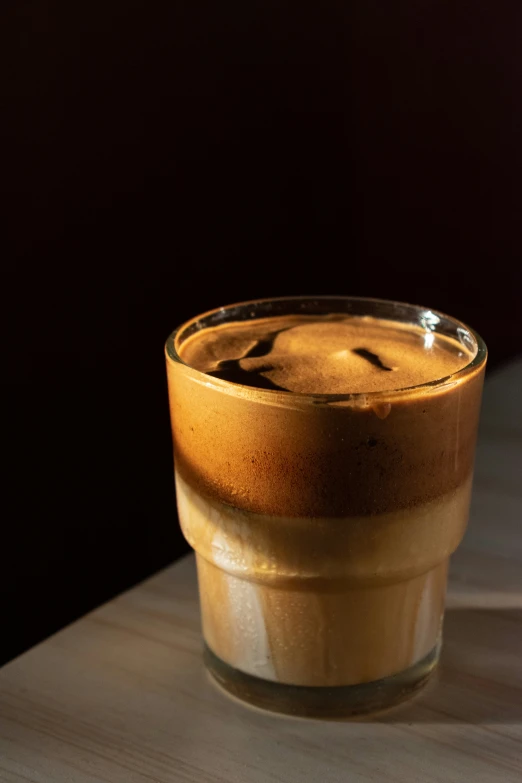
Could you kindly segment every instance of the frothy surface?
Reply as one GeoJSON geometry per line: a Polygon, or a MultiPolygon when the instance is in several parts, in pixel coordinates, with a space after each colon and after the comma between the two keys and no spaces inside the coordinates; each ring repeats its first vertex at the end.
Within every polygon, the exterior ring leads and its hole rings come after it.
{"type": "Polygon", "coordinates": [[[183,362],[210,375],[248,386],[311,394],[344,394],[394,390],[422,384],[448,376],[467,365],[472,359],[471,352],[455,340],[412,325],[370,317],[331,315],[327,316],[281,316],[261,319],[251,322],[234,322],[201,331],[188,338],[178,349],[183,362]]]}

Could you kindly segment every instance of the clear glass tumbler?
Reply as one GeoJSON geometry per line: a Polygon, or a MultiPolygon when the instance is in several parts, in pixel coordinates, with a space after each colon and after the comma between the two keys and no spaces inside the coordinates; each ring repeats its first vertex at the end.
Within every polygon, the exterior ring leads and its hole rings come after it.
{"type": "Polygon", "coordinates": [[[177,505],[181,527],[196,556],[206,666],[219,684],[238,698],[264,708],[297,715],[341,717],[382,710],[405,699],[425,684],[439,659],[449,557],[462,540],[468,517],[478,421],[487,351],[482,339],[468,326],[444,314],[412,305],[390,301],[345,297],[293,297],[239,303],[201,314],[177,328],[166,341],[166,357],[174,454],[177,505]],[[242,385],[196,370],[180,359],[185,341],[197,334],[199,341],[221,324],[287,315],[333,315],[363,316],[418,330],[428,352],[435,339],[450,338],[461,347],[467,364],[451,375],[408,388],[367,393],[305,394],[242,385]]]}

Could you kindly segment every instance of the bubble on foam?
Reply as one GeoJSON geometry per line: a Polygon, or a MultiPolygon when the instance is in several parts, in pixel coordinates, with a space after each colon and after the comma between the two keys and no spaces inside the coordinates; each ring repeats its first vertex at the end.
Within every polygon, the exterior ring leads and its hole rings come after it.
{"type": "Polygon", "coordinates": [[[391,411],[392,406],[388,403],[384,403],[380,404],[376,404],[372,406],[372,410],[379,419],[383,420],[387,418],[391,411]]]}

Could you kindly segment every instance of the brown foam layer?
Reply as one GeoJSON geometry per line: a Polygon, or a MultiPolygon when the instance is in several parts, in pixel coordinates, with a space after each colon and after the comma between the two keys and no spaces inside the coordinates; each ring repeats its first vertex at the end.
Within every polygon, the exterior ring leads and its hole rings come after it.
{"type": "Polygon", "coordinates": [[[470,362],[472,356],[467,348],[453,339],[416,326],[369,317],[348,317],[333,314],[329,316],[285,316],[224,324],[192,335],[178,349],[184,363],[203,372],[234,382],[261,388],[272,388],[307,394],[345,394],[399,389],[426,383],[452,374],[470,362]]]}
{"type": "Polygon", "coordinates": [[[442,388],[425,389],[403,396],[355,405],[302,404],[291,394],[268,393],[229,384],[207,383],[209,377],[168,360],[169,393],[175,460],[178,471],[189,485],[203,495],[242,509],[266,514],[292,516],[342,516],[379,513],[426,503],[461,486],[472,473],[484,367],[475,368],[464,377],[442,388]]]}

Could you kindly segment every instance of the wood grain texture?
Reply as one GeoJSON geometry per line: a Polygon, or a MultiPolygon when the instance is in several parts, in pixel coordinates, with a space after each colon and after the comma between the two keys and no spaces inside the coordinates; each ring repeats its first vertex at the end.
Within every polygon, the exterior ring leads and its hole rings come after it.
{"type": "Polygon", "coordinates": [[[203,670],[196,579],[191,555],[81,619],[0,670],[0,782],[5,783],[167,783],[174,781],[193,783],[325,783],[385,781],[391,783],[518,783],[522,778],[522,494],[522,359],[499,371],[486,381],[470,525],[463,543],[453,558],[446,614],[442,662],[436,680],[415,700],[377,718],[350,722],[316,721],[276,716],[243,706],[218,690],[203,670]]]}

